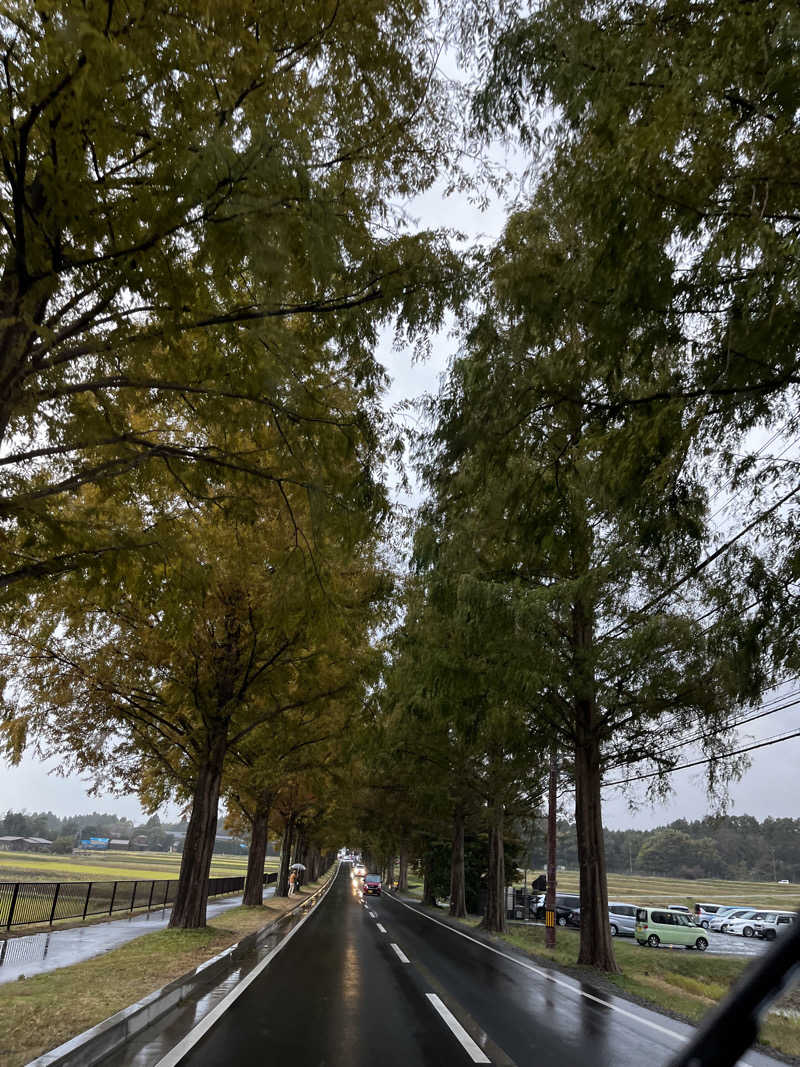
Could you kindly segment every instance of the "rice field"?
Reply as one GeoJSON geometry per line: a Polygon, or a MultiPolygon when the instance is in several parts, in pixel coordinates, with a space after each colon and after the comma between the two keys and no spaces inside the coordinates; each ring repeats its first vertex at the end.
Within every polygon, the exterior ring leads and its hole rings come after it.
{"type": "MultiPolygon", "coordinates": [[[[178,875],[181,859],[180,853],[110,851],[79,855],[57,855],[20,852],[0,852],[0,882],[35,881],[110,881],[128,879],[174,879],[178,875]]],[[[246,873],[248,857],[219,854],[212,858],[211,877],[240,876],[246,873]]],[[[267,857],[264,871],[276,870],[279,862],[277,857],[267,857]]]]}
{"type": "MultiPolygon", "coordinates": [[[[798,910],[800,906],[800,885],[793,884],[785,885],[769,882],[676,879],[664,877],[608,874],[608,899],[634,904],[649,905],[682,904],[693,909],[695,903],[738,904],[782,910],[798,910]]],[[[579,890],[579,876],[577,871],[558,871],[557,876],[557,892],[578,894],[579,890]]]]}

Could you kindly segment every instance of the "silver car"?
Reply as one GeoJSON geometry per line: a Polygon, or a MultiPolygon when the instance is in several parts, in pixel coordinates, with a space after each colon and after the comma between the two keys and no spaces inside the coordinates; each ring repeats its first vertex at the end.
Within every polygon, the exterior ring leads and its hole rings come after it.
{"type": "Polygon", "coordinates": [[[622,902],[608,902],[610,930],[612,937],[621,936],[635,936],[636,914],[637,906],[622,902]]]}
{"type": "Polygon", "coordinates": [[[758,909],[752,908],[732,908],[729,910],[720,910],[711,921],[709,925],[709,930],[726,933],[730,923],[738,919],[746,919],[751,917],[756,913],[758,909]]]}

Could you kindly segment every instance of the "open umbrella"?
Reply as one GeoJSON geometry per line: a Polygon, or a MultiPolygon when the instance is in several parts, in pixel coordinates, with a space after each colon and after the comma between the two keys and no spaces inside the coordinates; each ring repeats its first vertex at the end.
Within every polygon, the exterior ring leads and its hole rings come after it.
{"type": "Polygon", "coordinates": [[[290,865],[289,869],[295,869],[304,870],[306,869],[305,865],[304,865],[300,863],[295,863],[290,865]]]}

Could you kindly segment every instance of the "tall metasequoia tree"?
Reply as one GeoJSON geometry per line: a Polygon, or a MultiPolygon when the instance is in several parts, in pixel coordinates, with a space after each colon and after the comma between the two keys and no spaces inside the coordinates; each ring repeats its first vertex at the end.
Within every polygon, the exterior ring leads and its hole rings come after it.
{"type": "Polygon", "coordinates": [[[488,833],[485,927],[495,932],[505,929],[505,889],[504,834],[507,813],[535,790],[541,759],[538,725],[524,704],[511,698],[503,682],[509,668],[507,634],[502,623],[503,605],[498,601],[493,612],[484,612],[475,598],[483,593],[478,583],[467,584],[442,561],[456,565],[457,553],[453,542],[444,532],[437,542],[427,527],[419,532],[416,559],[421,574],[407,583],[403,620],[393,637],[391,664],[387,670],[384,696],[384,735],[377,740],[387,759],[405,770],[408,796],[416,813],[416,828],[451,841],[450,911],[455,915],[465,915],[464,835],[466,823],[488,833]]]}
{"type": "MultiPolygon", "coordinates": [[[[359,651],[382,580],[367,567],[372,526],[368,516],[332,509],[327,518],[320,501],[316,506],[313,554],[299,550],[294,528],[283,510],[243,522],[219,508],[173,521],[161,566],[145,565],[128,575],[127,596],[102,588],[88,603],[82,585],[66,586],[52,605],[40,599],[13,635],[7,657],[25,684],[6,710],[10,736],[20,748],[26,731],[41,748],[120,790],[137,791],[154,807],[174,792],[192,804],[171,926],[204,926],[208,878],[226,755],[286,715],[334,697],[359,679],[359,651]],[[352,560],[356,550],[365,555],[356,568],[352,560]],[[72,591],[75,600],[65,607],[65,592],[72,591]]],[[[293,508],[299,515],[303,502],[298,495],[293,508]]]]}
{"type": "MultiPolygon", "coordinates": [[[[224,778],[227,812],[226,823],[246,830],[250,837],[244,904],[256,906],[262,902],[264,865],[273,809],[281,806],[281,793],[291,792],[300,773],[307,778],[330,764],[331,754],[341,742],[353,702],[359,699],[369,677],[369,662],[376,658],[365,646],[361,656],[355,646],[349,649],[350,686],[340,683],[336,695],[287,712],[280,719],[254,731],[230,752],[224,778]]],[[[309,838],[308,847],[318,864],[319,851],[309,838]]],[[[315,678],[316,685],[322,684],[322,676],[315,678]]],[[[299,855],[296,860],[305,862],[299,855]]]]}
{"type": "Polygon", "coordinates": [[[278,497],[285,480],[302,480],[309,436],[337,426],[346,438],[378,412],[330,411],[324,393],[330,381],[357,380],[372,397],[383,373],[373,356],[375,321],[396,309],[410,327],[429,308],[437,318],[446,298],[434,279],[442,264],[436,239],[401,234],[392,199],[427,188],[447,154],[448,102],[435,65],[436,48],[424,3],[387,0],[320,2],[309,7],[224,0],[202,10],[187,0],[164,7],[140,0],[120,5],[67,0],[57,5],[18,0],[0,21],[0,45],[4,57],[0,111],[0,437],[4,457],[0,469],[0,588],[23,597],[50,587],[52,576],[108,562],[118,552],[151,544],[149,532],[118,523],[118,503],[139,494],[146,479],[169,479],[174,492],[204,499],[212,482],[227,474],[268,479],[278,497]]]}
{"type": "Polygon", "coordinates": [[[684,731],[703,722],[712,751],[723,751],[727,739],[719,733],[737,702],[756,699],[762,681],[758,627],[741,616],[749,591],[743,583],[728,582],[725,605],[710,630],[670,596],[675,580],[690,584],[695,604],[714,587],[700,564],[706,531],[703,521],[704,493],[692,469],[692,434],[679,402],[655,415],[639,413],[633,423],[609,421],[594,402],[606,381],[638,383],[646,370],[651,386],[669,374],[669,352],[653,354],[645,368],[591,336],[590,323],[564,316],[559,286],[581,256],[582,238],[543,193],[543,204],[514,216],[491,258],[486,300],[433,410],[438,420],[427,442],[425,474],[433,496],[429,507],[435,544],[455,546],[437,564],[467,593],[476,582],[486,592],[465,598],[473,610],[468,624],[477,635],[491,622],[507,645],[506,689],[509,702],[527,701],[545,736],[557,734],[573,759],[582,901],[580,962],[613,971],[616,967],[608,929],[600,797],[603,769],[651,757],[665,770],[677,761],[676,752],[659,761],[651,734],[658,724],[684,731]]]}
{"type": "Polygon", "coordinates": [[[599,7],[588,0],[546,0],[531,11],[507,8],[505,26],[480,54],[485,82],[474,112],[486,135],[517,133],[523,151],[540,148],[544,113],[554,145],[550,157],[541,159],[541,180],[551,186],[582,235],[581,254],[566,269],[555,298],[580,310],[596,337],[602,332],[627,347],[632,343],[627,325],[632,315],[640,321],[634,344],[643,358],[657,345],[673,346],[675,357],[665,380],[606,382],[611,395],[595,397],[611,411],[627,404],[659,404],[678,396],[704,412],[721,433],[772,419],[782,394],[795,395],[800,365],[798,344],[797,195],[792,176],[800,170],[800,145],[796,136],[798,94],[796,6],[789,0],[730,5],[724,0],[671,0],[666,5],[612,1],[599,7]]]}

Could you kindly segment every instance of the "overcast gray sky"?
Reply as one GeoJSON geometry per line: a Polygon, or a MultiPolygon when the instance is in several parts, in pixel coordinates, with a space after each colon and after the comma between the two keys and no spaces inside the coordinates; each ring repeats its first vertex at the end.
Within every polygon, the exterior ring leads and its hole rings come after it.
{"type": "MultiPolygon", "coordinates": [[[[52,811],[60,816],[95,810],[112,811],[136,820],[143,814],[135,797],[89,797],[84,782],[75,778],[63,778],[51,772],[53,768],[27,757],[18,768],[0,768],[0,810],[52,811]]],[[[753,752],[751,768],[731,790],[730,813],[767,817],[796,817],[800,811],[798,781],[800,766],[800,738],[753,752]]],[[[631,812],[628,798],[618,789],[607,789],[604,798],[604,821],[610,828],[658,826],[678,818],[696,819],[712,812],[701,769],[678,771],[674,776],[674,794],[667,803],[652,807],[646,804],[631,812]]],[[[500,233],[505,215],[504,206],[495,199],[486,212],[480,212],[461,195],[445,200],[437,188],[415,201],[411,209],[422,227],[448,226],[477,238],[479,234],[491,239],[500,233]]],[[[444,334],[436,338],[430,360],[413,365],[409,351],[393,352],[388,335],[381,347],[382,356],[394,380],[386,403],[419,397],[437,388],[438,381],[454,349],[455,341],[444,334]]],[[[800,707],[774,713],[736,732],[742,746],[800,728],[800,707]]],[[[162,816],[175,817],[175,808],[161,812],[162,816]]],[[[685,762],[699,756],[686,749],[685,762]]],[[[633,798],[643,795],[634,791],[633,798]]]]}

